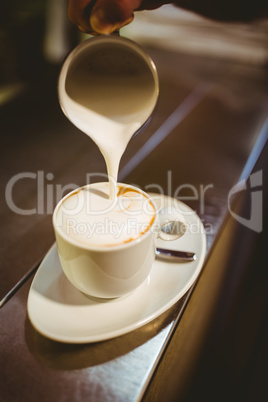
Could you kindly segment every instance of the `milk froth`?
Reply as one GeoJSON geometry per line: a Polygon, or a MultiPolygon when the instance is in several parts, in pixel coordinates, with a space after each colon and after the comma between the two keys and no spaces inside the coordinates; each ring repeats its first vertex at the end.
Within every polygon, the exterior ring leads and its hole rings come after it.
{"type": "Polygon", "coordinates": [[[57,214],[57,224],[61,231],[76,243],[87,246],[100,247],[115,246],[127,243],[139,238],[151,228],[155,219],[155,209],[148,197],[139,191],[127,186],[117,186],[117,196],[113,199],[109,198],[109,183],[96,183],[73,192],[64,198],[57,214]]]}

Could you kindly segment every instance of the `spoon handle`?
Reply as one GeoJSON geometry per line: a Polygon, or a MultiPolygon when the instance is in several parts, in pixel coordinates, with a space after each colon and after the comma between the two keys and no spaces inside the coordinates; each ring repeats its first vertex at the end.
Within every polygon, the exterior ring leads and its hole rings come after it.
{"type": "Polygon", "coordinates": [[[159,248],[157,248],[156,251],[156,256],[164,260],[177,262],[182,261],[186,262],[191,261],[195,261],[196,259],[196,254],[192,252],[189,252],[174,250],[159,248]]]}

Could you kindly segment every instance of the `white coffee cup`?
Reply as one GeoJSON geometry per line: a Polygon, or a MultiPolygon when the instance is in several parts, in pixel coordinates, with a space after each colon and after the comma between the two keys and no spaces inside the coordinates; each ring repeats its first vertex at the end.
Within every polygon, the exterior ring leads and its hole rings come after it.
{"type": "Polygon", "coordinates": [[[74,286],[85,294],[98,298],[116,298],[127,294],[133,291],[147,279],[155,259],[156,242],[158,235],[164,240],[170,240],[180,237],[185,231],[185,219],[174,207],[159,211],[154,201],[143,191],[133,186],[119,183],[117,196],[115,200],[109,200],[109,183],[97,183],[84,186],[68,194],[59,202],[54,211],[53,218],[53,223],[59,256],[63,271],[74,286]],[[170,237],[161,229],[177,222],[178,231],[170,237]],[[116,235],[116,224],[121,233],[116,235]]]}

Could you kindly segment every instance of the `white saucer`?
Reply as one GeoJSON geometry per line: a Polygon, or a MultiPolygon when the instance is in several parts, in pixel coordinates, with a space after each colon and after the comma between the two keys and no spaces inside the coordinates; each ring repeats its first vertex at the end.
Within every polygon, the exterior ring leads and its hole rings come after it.
{"type": "Polygon", "coordinates": [[[154,198],[157,204],[163,206],[169,205],[176,206],[185,217],[188,228],[186,234],[180,239],[170,242],[159,240],[158,246],[162,247],[196,252],[197,257],[196,261],[184,263],[165,262],[160,260],[155,260],[150,276],[147,281],[131,294],[122,298],[99,302],[88,297],[73,287],[64,274],[59,261],[56,244],[53,245],[42,262],[35,276],[30,289],[28,299],[28,315],[33,326],[41,333],[51,339],[63,342],[74,343],[81,343],[101,341],[122,335],[138,328],[152,320],[167,310],[183,296],[194,283],[202,267],[206,251],[206,236],[202,222],[192,209],[181,202],[166,196],[155,195],[154,198]]]}

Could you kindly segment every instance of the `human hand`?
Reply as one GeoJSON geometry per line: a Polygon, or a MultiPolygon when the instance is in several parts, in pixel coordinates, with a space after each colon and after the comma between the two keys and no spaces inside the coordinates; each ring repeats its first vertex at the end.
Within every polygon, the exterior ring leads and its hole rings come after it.
{"type": "Polygon", "coordinates": [[[68,16],[71,22],[77,25],[81,31],[86,33],[107,34],[111,33],[130,23],[134,17],[134,11],[149,9],[155,9],[164,4],[170,3],[172,0],[69,0],[68,7],[68,16]]]}
{"type": "Polygon", "coordinates": [[[133,20],[135,11],[144,10],[155,9],[167,3],[172,3],[180,7],[194,12],[203,16],[217,20],[225,20],[248,21],[261,17],[268,17],[268,11],[267,0],[254,0],[254,2],[249,2],[245,3],[244,0],[227,0],[220,2],[215,2],[215,0],[126,0],[69,0],[68,7],[68,14],[70,21],[77,25],[81,31],[88,33],[99,34],[108,34],[119,29],[133,20]]]}

